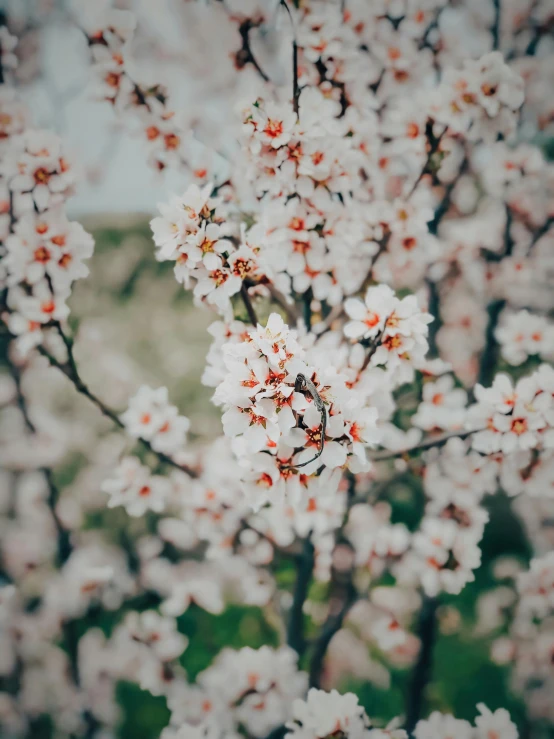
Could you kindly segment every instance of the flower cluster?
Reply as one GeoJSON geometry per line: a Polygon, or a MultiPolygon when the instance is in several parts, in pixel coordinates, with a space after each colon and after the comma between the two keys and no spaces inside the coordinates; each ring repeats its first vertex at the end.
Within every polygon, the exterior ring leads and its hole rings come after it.
{"type": "Polygon", "coordinates": [[[177,280],[188,289],[194,280],[194,295],[200,301],[204,301],[226,317],[232,316],[231,297],[240,291],[246,280],[258,281],[264,275],[256,248],[246,242],[237,247],[236,241],[218,214],[218,201],[211,197],[212,187],[210,183],[201,189],[192,184],[182,196],[173,198],[168,204],[160,206],[161,216],[154,218],[151,223],[154,241],[158,247],[157,258],[161,261],[171,261],[175,263],[174,271],[177,280]]]}
{"type": "Polygon", "coordinates": [[[428,499],[419,530],[413,535],[413,547],[408,551],[395,570],[399,581],[420,584],[428,595],[435,596],[443,591],[455,594],[459,593],[467,583],[474,581],[474,572],[481,564],[481,551],[479,545],[489,515],[481,504],[484,494],[495,492],[497,483],[497,465],[475,452],[467,454],[465,444],[457,439],[451,439],[435,460],[427,464],[423,487],[428,499]]]}
{"type": "Polygon", "coordinates": [[[105,480],[102,486],[103,491],[109,495],[108,507],[124,506],[128,514],[132,516],[143,516],[149,509],[159,513],[164,510],[170,490],[169,482],[162,476],[151,475],[149,468],[141,464],[136,457],[127,457],[122,459],[112,478],[105,480]]]}
{"type": "Polygon", "coordinates": [[[2,86],[0,98],[0,110],[2,122],[2,142],[0,152],[0,188],[3,199],[2,209],[0,287],[7,290],[5,300],[6,309],[2,317],[12,335],[16,336],[18,350],[23,355],[44,341],[44,329],[67,318],[70,310],[66,304],[74,281],[89,275],[85,261],[93,254],[94,240],[78,223],[68,221],[64,211],[65,200],[73,193],[75,181],[74,171],[63,150],[61,140],[53,133],[29,128],[29,115],[11,88],[2,86]]]}
{"type": "Polygon", "coordinates": [[[170,404],[168,400],[168,391],[166,387],[155,389],[143,385],[129,401],[129,408],[121,415],[121,420],[125,427],[127,432],[131,437],[147,441],[155,451],[172,456],[177,455],[182,451],[186,443],[186,434],[190,426],[189,418],[180,415],[177,407],[170,404]]]}
{"type": "MultiPolygon", "coordinates": [[[[239,343],[229,342],[222,349],[227,373],[216,389],[214,400],[227,408],[223,416],[223,427],[227,436],[237,437],[237,452],[244,458],[246,491],[256,509],[268,501],[283,502],[285,498],[294,505],[305,504],[313,485],[318,485],[317,472],[321,466],[330,472],[346,465],[358,471],[366,466],[365,446],[378,442],[377,409],[357,406],[357,394],[348,388],[346,378],[332,370],[320,370],[306,363],[309,358],[299,342],[297,334],[286,325],[278,314],[271,314],[265,328],[260,325],[249,332],[245,341],[239,343]]],[[[329,475],[324,478],[330,484],[329,475]]]]}
{"type": "Polygon", "coordinates": [[[88,8],[82,20],[83,30],[86,35],[92,59],[92,78],[91,85],[94,96],[109,103],[127,119],[131,128],[137,128],[148,147],[150,164],[159,172],[169,166],[182,166],[186,161],[187,142],[185,117],[171,109],[168,103],[166,90],[162,85],[137,84],[129,73],[130,48],[136,23],[134,14],[124,10],[88,8]]]}
{"type": "Polygon", "coordinates": [[[499,452],[507,454],[521,450],[544,448],[551,448],[554,441],[554,435],[552,431],[553,407],[554,372],[550,366],[542,365],[535,373],[519,380],[514,386],[509,376],[501,374],[497,375],[491,388],[487,389],[478,384],[475,389],[476,404],[468,410],[468,423],[472,428],[482,429],[473,435],[472,448],[485,454],[493,454],[499,452]]]}
{"type": "Polygon", "coordinates": [[[183,721],[187,720],[185,736],[195,736],[195,729],[200,737],[219,736],[218,731],[229,731],[228,736],[234,736],[239,726],[244,727],[253,738],[262,739],[285,722],[289,715],[290,703],[306,692],[307,675],[296,668],[297,654],[289,648],[283,647],[275,650],[265,646],[257,650],[246,647],[238,651],[224,649],[210,667],[199,674],[195,685],[183,685],[181,690],[175,691],[170,703],[172,710],[171,724],[176,732],[184,732],[183,721]]]}
{"type": "Polygon", "coordinates": [[[104,300],[98,302],[95,283],[87,290],[94,317],[75,309],[75,336],[67,331],[68,301],[74,281],[86,277],[94,240],[64,213],[77,176],[57,135],[35,129],[11,82],[25,86],[34,73],[29,60],[48,9],[27,27],[6,10],[1,21],[22,31],[20,47],[3,24],[0,30],[0,301],[10,345],[0,380],[0,528],[0,733],[20,739],[50,726],[53,736],[112,737],[123,723],[118,685],[131,682],[166,703],[172,717],[154,730],[165,739],[407,739],[517,739],[518,730],[507,712],[478,705],[474,721],[444,713],[425,714],[426,681],[444,681],[440,660],[428,670],[434,640],[448,634],[493,639],[492,660],[511,665],[511,686],[524,697],[529,719],[552,724],[554,565],[554,372],[546,363],[553,355],[552,302],[554,166],[539,146],[553,134],[551,15],[548,2],[447,2],[443,0],[305,0],[301,3],[248,0],[174,4],[174,44],[158,7],[129,0],[124,7],[140,9],[140,20],[106,2],[74,4],[63,33],[73,34],[91,61],[94,93],[145,146],[148,162],[159,172],[175,168],[182,184],[151,222],[157,262],[170,262],[178,283],[218,314],[202,377],[222,415],[223,434],[207,439],[220,423],[191,402],[188,421],[170,401],[167,387],[140,385],[156,363],[134,351],[137,331],[168,378],[190,373],[199,347],[183,343],[182,327],[196,329],[166,298],[166,264],[152,271],[137,239],[96,255],[104,300]],[[367,715],[357,695],[338,690],[364,682],[398,695],[397,671],[410,669],[407,721],[367,715]],[[499,586],[485,590],[495,525],[526,534],[516,553],[535,551],[528,571],[510,559],[493,564],[499,586]],[[157,303],[156,330],[144,320],[144,298],[128,301],[133,331],[108,312],[145,283],[157,303]],[[451,598],[473,581],[477,623],[451,598]],[[179,114],[161,79],[186,99],[179,114]],[[230,620],[233,640],[216,638],[230,620]],[[126,447],[125,435],[138,442],[135,456],[126,447]]]}
{"type": "Polygon", "coordinates": [[[547,320],[544,316],[531,314],[526,309],[504,316],[495,333],[495,337],[500,345],[502,356],[510,365],[517,366],[522,365],[530,356],[537,356],[544,360],[548,360],[553,356],[554,336],[554,325],[547,320]]]}
{"type": "Polygon", "coordinates": [[[384,365],[385,369],[392,374],[397,383],[409,382],[413,377],[414,368],[422,367],[428,348],[427,336],[428,330],[427,326],[433,319],[431,315],[420,310],[415,296],[408,296],[400,300],[387,285],[368,288],[363,302],[355,297],[345,301],[345,311],[352,320],[345,325],[344,331],[346,336],[352,339],[362,339],[374,343],[375,349],[369,362],[375,366],[384,365]]]}
{"type": "Polygon", "coordinates": [[[478,60],[465,60],[462,70],[447,69],[436,93],[438,103],[432,107],[437,121],[446,125],[453,131],[462,132],[474,141],[481,139],[495,141],[499,134],[506,139],[515,133],[517,122],[517,112],[524,102],[524,87],[522,78],[506,64],[501,53],[497,51],[485,55],[478,60]]]}
{"type": "Polygon", "coordinates": [[[369,729],[369,720],[356,695],[349,693],[341,695],[335,689],[328,693],[324,691],[312,688],[308,693],[306,700],[296,700],[292,707],[294,721],[289,724],[289,731],[285,736],[289,739],[314,739],[331,737],[337,735],[342,736],[346,739],[382,739],[386,737],[393,739],[407,739],[406,731],[393,729],[387,730],[369,729]]]}
{"type": "Polygon", "coordinates": [[[483,704],[479,704],[477,708],[479,713],[475,720],[475,727],[465,720],[456,719],[452,715],[433,712],[428,720],[420,721],[413,732],[416,739],[429,739],[436,736],[453,736],[459,739],[489,739],[494,736],[510,739],[518,739],[518,731],[509,714],[505,709],[499,709],[493,712],[483,704]]]}

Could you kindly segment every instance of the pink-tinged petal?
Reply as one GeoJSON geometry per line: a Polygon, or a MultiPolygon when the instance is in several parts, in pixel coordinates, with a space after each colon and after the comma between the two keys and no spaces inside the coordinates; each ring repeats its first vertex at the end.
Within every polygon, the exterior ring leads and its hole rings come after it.
{"type": "Polygon", "coordinates": [[[229,297],[235,294],[240,291],[242,284],[242,280],[237,276],[230,276],[227,280],[224,286],[225,292],[229,297]]]}
{"type": "Polygon", "coordinates": [[[221,268],[222,264],[222,260],[216,253],[210,252],[205,255],[203,259],[204,265],[208,271],[213,271],[221,268]]]}
{"type": "Polygon", "coordinates": [[[504,454],[508,454],[516,450],[518,446],[518,437],[512,433],[503,435],[501,442],[501,449],[504,454]]]}
{"type": "Polygon", "coordinates": [[[233,406],[223,414],[222,421],[224,432],[226,436],[235,436],[243,433],[249,427],[249,418],[247,413],[243,413],[233,406]]]}
{"type": "Polygon", "coordinates": [[[224,603],[220,589],[217,584],[208,580],[196,581],[189,584],[192,598],[200,607],[209,612],[214,614],[218,614],[222,612],[224,607],[224,603]]]}
{"type": "Polygon", "coordinates": [[[252,452],[257,452],[266,448],[268,434],[265,428],[260,424],[253,424],[246,429],[244,433],[244,438],[248,448],[252,452]]]}
{"type": "Polygon", "coordinates": [[[327,436],[338,438],[344,434],[345,426],[343,417],[340,415],[329,416],[327,421],[326,432],[327,436]]]}
{"type": "Polygon", "coordinates": [[[361,300],[354,298],[350,298],[345,301],[344,306],[345,311],[349,317],[357,321],[361,322],[365,319],[367,312],[367,308],[361,300]]]}
{"type": "Polygon", "coordinates": [[[277,416],[278,424],[280,429],[284,433],[293,428],[296,422],[295,416],[292,410],[289,406],[283,406],[277,416]]]}
{"type": "Polygon", "coordinates": [[[512,417],[496,413],[493,417],[493,422],[495,429],[503,433],[506,433],[510,431],[512,424],[512,417]]]}
{"type": "Polygon", "coordinates": [[[330,468],[341,467],[346,463],[347,453],[345,447],[337,442],[329,441],[324,444],[323,452],[320,459],[321,463],[330,468]]]}
{"type": "Polygon", "coordinates": [[[359,321],[351,321],[345,325],[344,329],[344,333],[346,337],[350,338],[355,339],[362,337],[368,330],[366,325],[359,321]]]}
{"type": "Polygon", "coordinates": [[[296,428],[292,428],[286,436],[284,440],[286,444],[292,448],[304,447],[308,440],[306,433],[302,429],[296,428]]]}
{"type": "Polygon", "coordinates": [[[308,405],[308,406],[304,414],[304,418],[303,418],[305,425],[309,428],[316,428],[321,425],[321,414],[319,410],[315,407],[315,403],[313,402],[308,405]]]}
{"type": "Polygon", "coordinates": [[[265,418],[269,418],[273,416],[276,412],[276,408],[275,404],[272,400],[268,398],[264,398],[256,403],[254,410],[255,414],[265,418]]]}
{"type": "Polygon", "coordinates": [[[307,399],[303,393],[294,392],[292,399],[292,409],[297,412],[304,413],[307,407],[308,403],[307,399]]]}

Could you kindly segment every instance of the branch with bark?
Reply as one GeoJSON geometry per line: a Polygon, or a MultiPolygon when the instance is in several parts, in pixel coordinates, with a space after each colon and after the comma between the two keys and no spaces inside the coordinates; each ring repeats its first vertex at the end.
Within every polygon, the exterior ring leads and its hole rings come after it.
{"type": "MultiPolygon", "coordinates": [[[[75,360],[73,349],[73,340],[67,335],[59,324],[54,324],[66,347],[68,358],[66,362],[61,362],[43,346],[37,347],[38,352],[49,360],[50,365],[61,371],[73,385],[77,392],[85,397],[99,409],[103,415],[110,419],[113,423],[121,429],[125,429],[125,426],[117,412],[111,408],[92,392],[82,379],[75,360]]],[[[176,462],[173,458],[161,452],[155,450],[148,440],[140,438],[139,442],[162,463],[175,468],[193,478],[197,477],[198,473],[189,466],[176,462]]]]}

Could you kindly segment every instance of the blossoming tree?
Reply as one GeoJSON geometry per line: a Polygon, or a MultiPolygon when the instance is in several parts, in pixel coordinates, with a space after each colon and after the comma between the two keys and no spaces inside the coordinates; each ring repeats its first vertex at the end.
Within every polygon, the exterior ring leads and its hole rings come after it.
{"type": "MultiPolygon", "coordinates": [[[[528,731],[554,724],[554,558],[550,550],[554,517],[554,331],[551,296],[554,235],[554,171],[541,148],[554,128],[551,28],[554,10],[549,0],[375,0],[212,0],[176,8],[192,28],[209,27],[203,74],[221,113],[208,121],[206,95],[180,113],[161,81],[137,77],[137,40],[145,32],[132,13],[92,2],[70,15],[84,55],[90,60],[93,93],[144,146],[144,154],[157,173],[178,172],[183,186],[153,217],[151,260],[170,263],[175,279],[213,319],[203,379],[221,413],[221,434],[206,438],[172,402],[167,387],[135,386],[123,408],[108,402],[116,379],[102,369],[102,382],[84,381],[101,358],[92,356],[83,368],[78,358],[87,340],[73,322],[68,303],[75,281],[86,279],[94,259],[94,239],[64,209],[77,184],[74,164],[56,133],[37,129],[16,88],[17,45],[8,16],[0,32],[0,240],[3,342],[7,350],[1,397],[4,410],[0,594],[0,723],[3,737],[39,737],[39,719],[47,715],[52,737],[115,737],[120,718],[115,689],[121,681],[136,683],[170,707],[163,739],[516,739],[519,730],[506,709],[477,704],[472,722],[429,708],[434,643],[445,600],[460,594],[479,572],[489,497],[501,490],[526,528],[535,555],[527,572],[508,563],[496,570],[501,583],[478,603],[485,629],[496,633],[490,659],[510,667],[512,688],[525,702],[528,731]],[[193,644],[180,627],[186,611],[221,615],[234,604],[259,607],[269,636],[257,649],[234,640],[192,677],[180,663],[193,644]],[[356,694],[338,689],[345,674],[375,683],[393,667],[407,671],[404,709],[389,723],[367,712],[356,694]],[[100,413],[81,427],[41,406],[43,388],[60,381],[100,413]],[[419,507],[412,521],[401,520],[389,495],[400,479],[419,507]],[[117,538],[102,516],[109,507],[124,510],[117,538]],[[81,453],[71,475],[59,473],[78,447],[81,453]],[[91,616],[112,615],[102,630],[91,616]]],[[[191,78],[202,41],[189,37],[191,78]]]]}

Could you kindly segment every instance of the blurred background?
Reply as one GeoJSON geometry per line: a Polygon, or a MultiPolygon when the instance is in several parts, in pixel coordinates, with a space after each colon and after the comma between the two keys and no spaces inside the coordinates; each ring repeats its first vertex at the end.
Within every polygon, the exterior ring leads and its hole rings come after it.
{"type": "MultiPolygon", "coordinates": [[[[90,387],[99,389],[108,404],[119,408],[140,384],[167,385],[171,399],[192,421],[193,439],[214,436],[220,432],[219,412],[210,402],[211,390],[200,384],[210,337],[206,330],[214,315],[193,306],[190,296],[175,281],[170,263],[156,263],[148,222],[156,211],[156,203],[185,188],[186,179],[176,171],[154,173],[145,156],[143,140],[131,134],[109,105],[92,100],[88,82],[90,66],[85,41],[73,25],[74,5],[53,0],[13,0],[0,4],[8,12],[25,51],[18,75],[23,99],[30,106],[37,126],[53,129],[63,137],[82,171],[82,182],[69,204],[69,216],[80,220],[97,241],[89,278],[77,282],[71,300],[71,327],[79,337],[75,353],[90,387]]],[[[525,737],[525,714],[519,699],[511,693],[506,669],[490,662],[490,649],[498,634],[498,592],[503,571],[511,573],[525,567],[530,555],[524,522],[512,512],[505,496],[497,495],[485,500],[492,516],[482,543],[483,560],[474,580],[455,598],[444,597],[440,612],[440,629],[429,696],[430,707],[473,720],[476,703],[483,702],[491,709],[507,707],[525,737]]],[[[204,118],[200,138],[221,132],[221,125],[246,90],[251,94],[257,83],[255,75],[225,77],[220,36],[215,46],[204,23],[202,3],[184,15],[171,0],[136,0],[132,4],[141,28],[141,46],[135,51],[144,75],[164,79],[176,108],[185,110],[195,131],[200,109],[204,118]],[[182,76],[184,62],[199,70],[198,78],[182,76]],[[217,68],[217,79],[208,74],[217,68]]],[[[97,512],[101,494],[95,480],[86,479],[86,460],[92,439],[100,439],[95,453],[109,467],[120,452],[120,444],[94,409],[75,394],[54,370],[41,370],[49,378],[43,384],[29,381],[28,394],[41,394],[47,412],[64,419],[66,433],[73,434],[72,451],[54,473],[69,511],[73,496],[87,497],[91,528],[108,527],[117,541],[152,525],[146,520],[130,521],[121,510],[97,512]]],[[[181,661],[191,679],[208,665],[223,646],[277,644],[280,638],[269,611],[236,606],[215,617],[193,605],[179,620],[179,628],[192,640],[181,661]]],[[[342,689],[356,691],[370,716],[386,719],[403,712],[409,670],[400,664],[383,668],[376,653],[371,674],[338,679],[342,689]]],[[[121,738],[154,739],[169,719],[165,701],[124,682],[118,690],[123,712],[121,738]]],[[[418,475],[408,472],[388,488],[388,499],[393,508],[393,522],[404,522],[414,530],[422,514],[423,495],[418,475]]],[[[100,627],[108,636],[118,615],[94,609],[79,628],[100,627]]],[[[292,585],[294,573],[288,564],[281,563],[277,577],[284,586],[292,585]]],[[[48,718],[37,722],[33,738],[50,737],[48,718]]],[[[232,136],[221,139],[221,147],[232,146],[232,136]]],[[[265,52],[269,64],[271,41],[266,39],[265,52]]],[[[318,601],[317,584],[310,598],[318,601]]]]}

